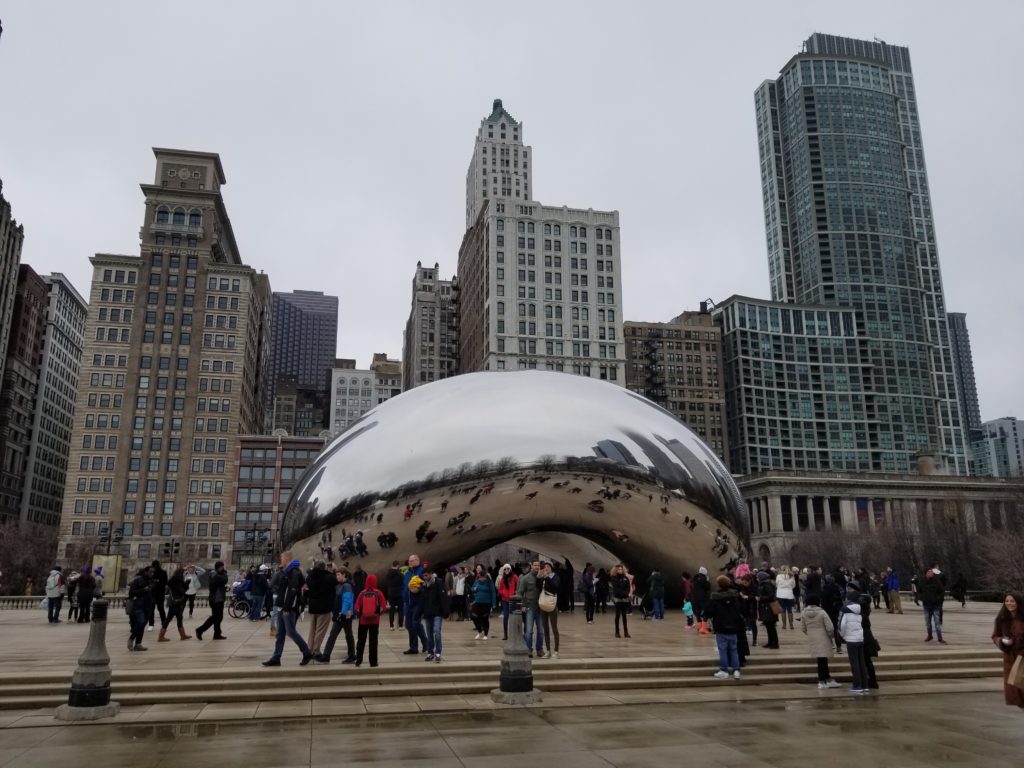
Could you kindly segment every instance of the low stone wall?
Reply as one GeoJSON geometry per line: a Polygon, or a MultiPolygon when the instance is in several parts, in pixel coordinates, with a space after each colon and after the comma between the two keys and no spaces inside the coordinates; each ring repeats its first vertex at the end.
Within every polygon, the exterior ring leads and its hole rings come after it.
{"type": "MultiPolygon", "coordinates": [[[[45,598],[41,596],[0,596],[0,610],[28,609],[39,608],[41,603],[45,598]]],[[[128,596],[121,594],[109,595],[102,595],[107,602],[110,609],[124,609],[124,602],[128,596]]],[[[195,602],[197,607],[206,607],[208,603],[208,595],[197,595],[195,602]]],[[[67,608],[67,601],[65,597],[64,608],[67,608]]]]}

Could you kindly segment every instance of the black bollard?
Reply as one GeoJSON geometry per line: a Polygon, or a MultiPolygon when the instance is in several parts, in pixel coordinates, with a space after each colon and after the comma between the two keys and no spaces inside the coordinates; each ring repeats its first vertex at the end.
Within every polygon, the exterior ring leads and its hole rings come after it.
{"type": "Polygon", "coordinates": [[[71,721],[92,720],[115,716],[120,710],[119,703],[111,701],[111,677],[110,658],[105,645],[106,626],[108,602],[103,598],[93,601],[89,636],[86,647],[78,661],[78,665],[73,675],[67,704],[59,706],[54,717],[58,719],[71,721]]]}
{"type": "Polygon", "coordinates": [[[524,618],[521,607],[521,601],[516,598],[511,598],[508,637],[504,645],[499,678],[499,688],[491,691],[491,699],[497,703],[517,705],[531,704],[541,701],[541,692],[533,687],[532,662],[524,637],[524,618]]]}

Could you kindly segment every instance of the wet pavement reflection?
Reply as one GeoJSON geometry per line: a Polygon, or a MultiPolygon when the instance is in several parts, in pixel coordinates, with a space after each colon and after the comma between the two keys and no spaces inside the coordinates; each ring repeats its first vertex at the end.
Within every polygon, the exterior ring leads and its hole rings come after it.
{"type": "Polygon", "coordinates": [[[925,694],[914,696],[887,696],[823,700],[753,699],[748,701],[589,707],[454,711],[412,714],[375,714],[282,720],[165,724],[124,724],[4,729],[0,734],[0,767],[102,765],[106,768],[176,766],[247,766],[392,766],[414,760],[417,766],[521,766],[537,759],[556,760],[559,768],[578,766],[658,766],[683,764],[689,755],[704,768],[815,765],[901,768],[906,767],[1020,765],[1024,746],[1024,711],[1003,706],[998,694],[925,694]]]}

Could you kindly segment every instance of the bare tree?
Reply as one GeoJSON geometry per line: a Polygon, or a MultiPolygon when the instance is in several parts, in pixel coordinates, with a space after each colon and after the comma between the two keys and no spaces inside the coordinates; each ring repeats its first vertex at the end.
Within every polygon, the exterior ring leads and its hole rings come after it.
{"type": "Polygon", "coordinates": [[[995,591],[1013,591],[1018,594],[1024,593],[1024,533],[1018,529],[994,532],[978,537],[975,548],[975,555],[977,566],[977,581],[980,586],[995,591]]]}
{"type": "Polygon", "coordinates": [[[57,550],[58,530],[56,526],[47,526],[30,523],[12,523],[0,530],[0,571],[2,575],[0,590],[3,594],[20,594],[24,592],[27,578],[32,577],[34,585],[34,593],[41,594],[48,574],[54,564],[57,550]]]}

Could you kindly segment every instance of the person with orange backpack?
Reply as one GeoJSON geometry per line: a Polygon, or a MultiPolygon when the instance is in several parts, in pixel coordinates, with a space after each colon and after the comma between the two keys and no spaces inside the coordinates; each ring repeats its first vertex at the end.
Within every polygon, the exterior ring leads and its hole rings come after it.
{"type": "Polygon", "coordinates": [[[387,610],[388,605],[385,596],[377,587],[377,578],[375,574],[369,574],[366,578],[365,587],[356,598],[354,603],[356,615],[359,620],[355,667],[361,666],[365,647],[369,640],[369,667],[378,667],[378,636],[380,616],[387,610]]]}

